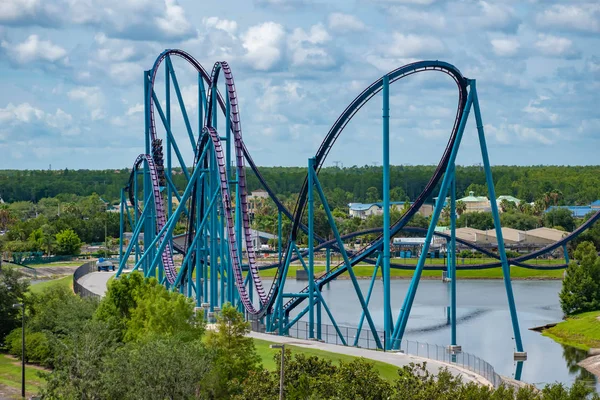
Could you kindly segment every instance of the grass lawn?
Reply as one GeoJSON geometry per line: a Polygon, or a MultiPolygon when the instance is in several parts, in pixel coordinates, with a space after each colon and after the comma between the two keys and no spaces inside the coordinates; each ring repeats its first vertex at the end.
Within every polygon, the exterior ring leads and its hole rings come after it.
{"type": "MultiPolygon", "coordinates": [[[[529,278],[540,279],[562,279],[563,275],[563,270],[544,270],[530,269],[513,266],[511,269],[511,277],[515,279],[525,279],[529,278]]],[[[461,270],[460,262],[457,266],[457,275],[459,279],[501,279],[503,276],[501,267],[481,270],[461,270]]],[[[373,265],[359,265],[353,267],[356,277],[371,277],[373,272],[373,265]]],[[[409,278],[413,276],[414,270],[409,270],[391,269],[391,278],[409,278]]],[[[433,277],[441,279],[442,271],[438,270],[424,270],[421,277],[433,277]]],[[[260,276],[266,278],[275,276],[276,269],[270,269],[260,271],[260,276]]],[[[292,266],[288,272],[288,278],[295,278],[296,274],[296,269],[302,269],[301,265],[298,267],[292,266]]],[[[326,271],[324,266],[315,266],[315,274],[318,275],[326,271]]],[[[349,275],[345,272],[342,277],[349,275]]]]}
{"type": "Polygon", "coordinates": [[[547,336],[560,343],[586,350],[593,348],[600,348],[600,318],[600,311],[593,311],[570,317],[565,321],[560,323],[554,327],[544,330],[543,335],[547,336]]]}
{"type": "MultiPolygon", "coordinates": [[[[341,354],[328,352],[315,349],[301,347],[290,345],[286,345],[286,349],[289,348],[293,354],[296,353],[302,353],[308,356],[318,356],[326,360],[330,360],[335,364],[339,364],[340,361],[346,362],[350,362],[357,357],[341,354]]],[[[263,366],[270,371],[277,369],[273,357],[273,356],[281,350],[277,349],[271,349],[269,346],[271,342],[255,339],[254,341],[257,351],[261,358],[263,366]]],[[[397,371],[399,367],[381,362],[367,360],[372,363],[373,363],[375,368],[383,378],[393,382],[397,377],[397,371]]]]}
{"type": "Polygon", "coordinates": [[[72,267],[79,266],[85,263],[87,261],[80,260],[82,261],[61,261],[43,264],[32,264],[27,266],[35,268],[50,267],[66,267],[64,266],[72,267]]]}
{"type": "Polygon", "coordinates": [[[34,293],[39,293],[45,289],[50,287],[57,286],[63,286],[68,288],[72,288],[72,283],[73,277],[70,275],[62,278],[45,281],[34,284],[30,286],[30,291],[34,293]]]}
{"type": "MultiPolygon", "coordinates": [[[[21,365],[19,360],[10,359],[6,354],[0,354],[0,384],[19,389],[21,388],[21,365]]],[[[38,368],[26,366],[26,391],[29,395],[38,393],[39,389],[43,384],[43,379],[37,376],[38,368]]]]}

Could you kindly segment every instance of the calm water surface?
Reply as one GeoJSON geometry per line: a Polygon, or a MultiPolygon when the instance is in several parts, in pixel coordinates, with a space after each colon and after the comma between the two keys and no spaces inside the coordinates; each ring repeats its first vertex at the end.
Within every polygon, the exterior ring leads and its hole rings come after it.
{"type": "MultiPolygon", "coordinates": [[[[547,383],[560,382],[571,384],[577,379],[583,379],[599,388],[596,378],[585,370],[577,366],[577,362],[586,357],[585,352],[561,345],[528,328],[562,320],[558,296],[561,286],[561,281],[514,281],[513,286],[524,348],[529,357],[524,364],[521,380],[541,386],[547,383]]],[[[489,362],[499,374],[510,377],[514,376],[516,364],[513,359],[515,345],[505,289],[502,280],[458,280],[457,285],[457,342],[464,350],[489,362]]],[[[422,280],[419,285],[404,338],[432,344],[448,345],[450,341],[450,328],[447,324],[446,308],[449,303],[449,284],[436,280],[422,280]]],[[[337,280],[323,291],[324,298],[339,325],[356,327],[360,318],[361,308],[351,282],[347,280],[337,280]]],[[[378,329],[383,329],[383,301],[382,284],[379,280],[375,285],[369,308],[378,329]]],[[[396,318],[409,285],[409,280],[392,280],[392,314],[396,318]]],[[[287,279],[286,292],[298,291],[306,286],[306,282],[287,279]]],[[[369,286],[369,280],[360,280],[360,285],[365,297],[369,286]]],[[[330,323],[326,315],[323,311],[323,323],[330,323]]]]}

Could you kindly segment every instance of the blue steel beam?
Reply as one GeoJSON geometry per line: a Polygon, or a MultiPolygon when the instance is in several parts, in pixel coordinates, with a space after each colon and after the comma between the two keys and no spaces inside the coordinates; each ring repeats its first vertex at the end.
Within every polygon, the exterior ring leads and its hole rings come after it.
{"type": "Polygon", "coordinates": [[[390,346],[391,340],[392,322],[390,318],[391,312],[390,264],[390,209],[389,211],[390,203],[390,170],[390,162],[389,158],[390,154],[389,143],[389,121],[390,117],[389,102],[389,76],[385,75],[383,78],[382,88],[383,100],[383,112],[382,116],[383,124],[383,217],[383,251],[382,255],[383,287],[383,302],[384,324],[384,341],[386,346],[390,346]]]}
{"type": "MultiPolygon", "coordinates": [[[[413,275],[409,289],[398,317],[392,338],[393,345],[395,346],[402,340],[408,319],[425,262],[431,241],[432,241],[436,225],[441,213],[445,201],[438,201],[435,207],[417,266],[413,275]]],[[[457,136],[452,148],[448,165],[454,164],[473,100],[473,92],[469,91],[466,107],[462,116],[457,133],[457,136]]],[[[443,178],[438,198],[445,199],[450,181],[450,175],[447,170],[443,178]]]]}
{"type": "Polygon", "coordinates": [[[510,275],[510,267],[506,255],[497,202],[495,201],[496,197],[487,148],[476,88],[476,82],[472,79],[470,93],[473,93],[473,103],[476,122],[479,139],[483,162],[488,190],[491,201],[490,202],[495,227],[498,249],[502,264],[503,278],[507,295],[516,346],[518,352],[523,352],[523,347],[514,297],[510,275]]]}

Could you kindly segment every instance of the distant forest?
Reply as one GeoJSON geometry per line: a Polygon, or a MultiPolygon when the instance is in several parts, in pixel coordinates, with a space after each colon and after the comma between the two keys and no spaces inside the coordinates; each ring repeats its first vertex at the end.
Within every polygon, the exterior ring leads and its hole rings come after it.
{"type": "MultiPolygon", "coordinates": [[[[26,201],[36,202],[43,198],[54,197],[61,193],[85,196],[95,193],[111,203],[119,202],[120,189],[126,184],[130,170],[65,170],[0,170],[0,195],[5,202],[26,201]]],[[[562,191],[561,204],[585,205],[600,198],[600,166],[494,166],[493,173],[497,195],[512,195],[520,199],[530,202],[553,190],[562,191]]],[[[319,176],[321,183],[329,195],[336,198],[333,202],[340,206],[347,202],[371,202],[380,200],[381,192],[382,168],[373,166],[355,167],[344,168],[330,167],[321,169],[319,176]]],[[[414,200],[424,188],[434,171],[436,166],[392,166],[391,171],[392,200],[414,200]]],[[[273,190],[283,198],[293,197],[300,189],[306,173],[306,168],[294,167],[261,167],[260,171],[273,190]]],[[[487,195],[483,170],[477,166],[460,167],[456,169],[457,179],[457,190],[459,197],[471,190],[477,195],[487,195]]],[[[249,172],[249,190],[260,188],[257,178],[249,172]]],[[[183,174],[173,176],[178,188],[184,188],[185,178],[183,174]]]]}

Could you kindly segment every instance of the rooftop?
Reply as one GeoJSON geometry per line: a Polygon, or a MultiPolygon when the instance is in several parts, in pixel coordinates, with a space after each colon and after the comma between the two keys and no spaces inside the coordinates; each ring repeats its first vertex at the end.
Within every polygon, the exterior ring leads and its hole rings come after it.
{"type": "Polygon", "coordinates": [[[502,195],[498,197],[497,200],[498,203],[502,201],[502,200],[506,200],[512,202],[516,204],[518,204],[522,201],[521,200],[510,195],[502,195]]]}
{"type": "Polygon", "coordinates": [[[488,200],[488,198],[484,196],[475,196],[473,191],[469,191],[469,196],[467,196],[457,200],[459,201],[468,202],[487,202],[488,200]]]}

